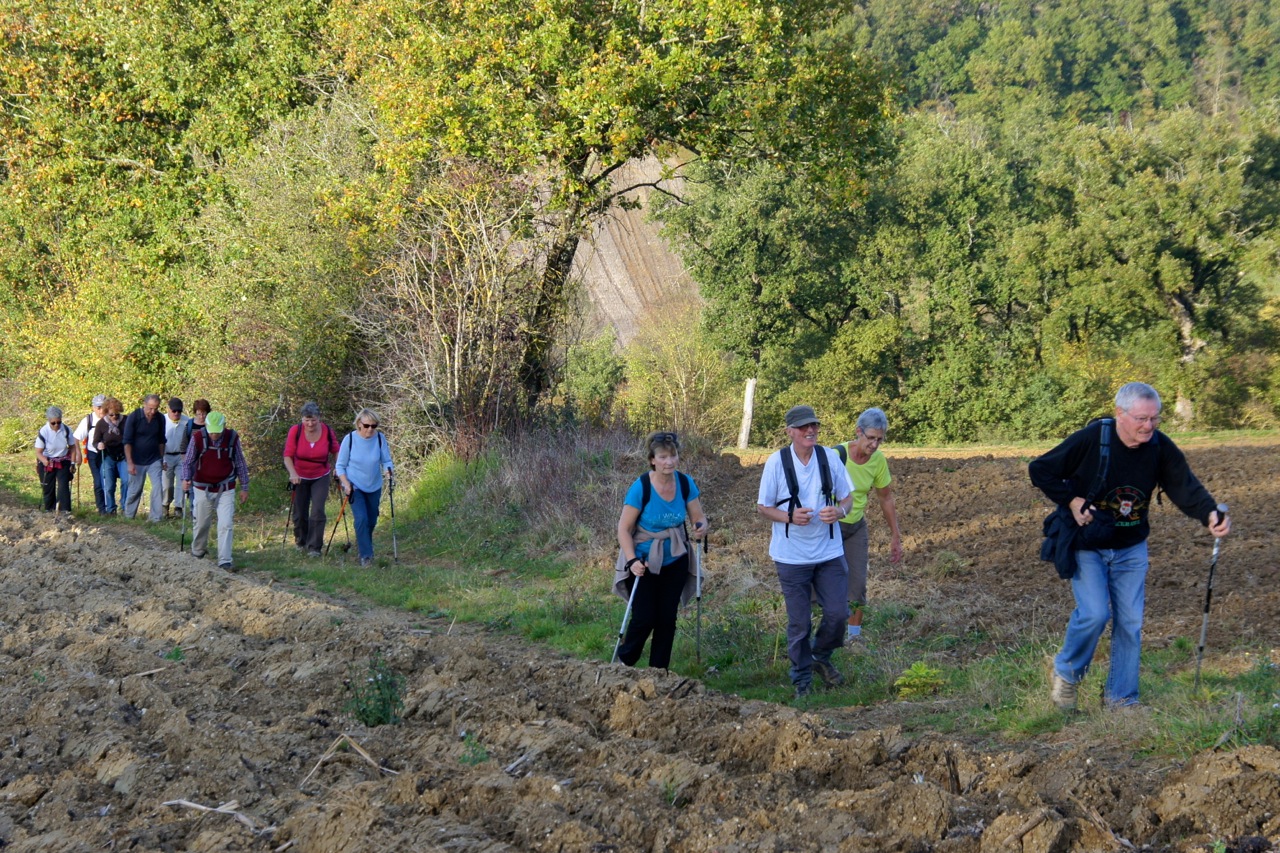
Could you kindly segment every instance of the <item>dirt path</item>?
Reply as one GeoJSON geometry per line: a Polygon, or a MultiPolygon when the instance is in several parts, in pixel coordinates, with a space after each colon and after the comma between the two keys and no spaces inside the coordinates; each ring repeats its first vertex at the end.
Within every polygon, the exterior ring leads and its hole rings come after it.
{"type": "MultiPolygon", "coordinates": [[[[584,851],[988,851],[1200,850],[1214,841],[1260,835],[1280,840],[1280,751],[1262,746],[1228,754],[1204,753],[1182,767],[1150,767],[1063,743],[992,752],[936,736],[907,739],[894,726],[852,722],[848,731],[788,707],[718,695],[682,677],[572,660],[504,638],[475,634],[445,636],[446,625],[319,600],[222,572],[120,526],[102,529],[3,503],[0,515],[0,846],[7,850],[584,851]],[[366,730],[342,712],[350,667],[380,650],[408,683],[404,725],[366,730]],[[359,746],[332,749],[344,732],[359,746]],[[176,801],[228,811],[207,814],[176,801]]],[[[895,460],[915,561],[942,547],[962,552],[983,508],[993,532],[1038,510],[1011,487],[1019,461],[895,460]],[[935,513],[927,546],[920,513],[935,513]]],[[[1223,596],[1223,630],[1246,623],[1261,631],[1277,631],[1274,543],[1257,547],[1249,595],[1223,596]],[[1244,616],[1269,607],[1270,624],[1244,616]]],[[[980,600],[1035,599],[1023,571],[1043,584],[1044,565],[1027,566],[1019,545],[996,536],[973,559],[1000,565],[980,600]]],[[[1230,463],[1274,492],[1223,496],[1240,504],[1275,496],[1275,447],[1233,455],[1230,463]]],[[[1153,590],[1154,634],[1175,629],[1173,598],[1195,589],[1190,567],[1153,590]]],[[[1273,500],[1251,520],[1276,524],[1273,500]]]]}

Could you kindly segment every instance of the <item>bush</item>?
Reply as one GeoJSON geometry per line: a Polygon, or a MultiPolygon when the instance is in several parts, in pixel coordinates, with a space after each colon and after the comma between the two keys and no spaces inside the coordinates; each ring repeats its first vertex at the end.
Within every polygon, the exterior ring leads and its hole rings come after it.
{"type": "Polygon", "coordinates": [[[375,653],[368,663],[365,673],[360,673],[357,667],[345,684],[351,696],[346,705],[346,710],[361,723],[370,727],[400,723],[404,707],[402,696],[404,679],[392,671],[380,653],[375,653]]]}
{"type": "Polygon", "coordinates": [[[701,436],[720,445],[729,444],[736,436],[739,418],[738,384],[731,376],[728,357],[716,350],[700,331],[697,308],[691,307],[658,314],[625,349],[626,386],[622,396],[626,406],[626,420],[634,432],[643,433],[661,429],[701,436]]]}

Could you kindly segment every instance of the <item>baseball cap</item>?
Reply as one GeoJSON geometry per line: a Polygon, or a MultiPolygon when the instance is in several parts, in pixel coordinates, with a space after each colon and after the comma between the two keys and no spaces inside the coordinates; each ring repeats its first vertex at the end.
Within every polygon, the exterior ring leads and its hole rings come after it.
{"type": "Polygon", "coordinates": [[[170,411],[179,412],[183,412],[183,401],[177,397],[171,397],[168,403],[168,407],[170,411]]]}
{"type": "Polygon", "coordinates": [[[217,434],[224,431],[226,419],[224,414],[217,412],[210,412],[206,418],[206,430],[211,434],[217,434]]]}
{"type": "Polygon", "coordinates": [[[99,407],[104,405],[106,400],[106,395],[102,394],[97,394],[92,398],[91,407],[99,407]]]}
{"type": "Polygon", "coordinates": [[[811,406],[803,405],[799,405],[793,407],[787,411],[785,418],[785,423],[788,428],[797,428],[813,424],[818,424],[819,421],[814,410],[811,406]]]}

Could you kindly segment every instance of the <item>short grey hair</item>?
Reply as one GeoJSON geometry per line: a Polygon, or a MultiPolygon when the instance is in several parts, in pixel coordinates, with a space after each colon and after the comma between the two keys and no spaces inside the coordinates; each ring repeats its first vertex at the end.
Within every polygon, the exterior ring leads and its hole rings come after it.
{"type": "Polygon", "coordinates": [[[300,417],[303,418],[311,417],[318,418],[320,417],[320,410],[319,405],[312,401],[308,401],[300,408],[300,417]]]}
{"type": "Polygon", "coordinates": [[[376,425],[380,425],[380,419],[377,414],[368,408],[362,408],[357,413],[353,422],[353,427],[358,429],[362,419],[368,418],[373,420],[376,425]]]}
{"type": "Polygon", "coordinates": [[[887,432],[888,426],[887,417],[881,408],[872,407],[861,413],[856,422],[856,428],[860,430],[873,429],[879,429],[887,432]]]}
{"type": "Polygon", "coordinates": [[[46,411],[46,419],[51,420],[56,418],[61,419],[63,415],[63,411],[57,406],[50,406],[46,411]]]}
{"type": "Polygon", "coordinates": [[[1114,402],[1116,408],[1127,413],[1133,405],[1142,400],[1154,401],[1159,409],[1162,409],[1162,402],[1160,396],[1154,387],[1146,383],[1138,382],[1131,382],[1124,385],[1117,391],[1114,402]]]}
{"type": "Polygon", "coordinates": [[[161,401],[160,395],[154,393],[145,395],[143,399],[143,404],[149,403],[154,401],[158,405],[161,401]]]}

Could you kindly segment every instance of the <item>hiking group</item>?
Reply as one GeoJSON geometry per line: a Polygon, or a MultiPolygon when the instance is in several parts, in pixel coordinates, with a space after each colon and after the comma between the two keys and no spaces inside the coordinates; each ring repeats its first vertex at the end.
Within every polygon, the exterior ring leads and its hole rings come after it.
{"type": "MultiPolygon", "coordinates": [[[[1153,386],[1133,381],[1118,389],[1112,418],[1096,419],[1029,464],[1030,482],[1059,507],[1046,520],[1042,558],[1054,560],[1060,576],[1070,580],[1075,606],[1050,674],[1052,702],[1065,711],[1077,708],[1077,692],[1109,623],[1112,633],[1103,705],[1122,708],[1137,705],[1151,499],[1161,491],[1218,539],[1230,533],[1230,519],[1189,468],[1183,453],[1160,429],[1162,401],[1153,386]]],[[[862,609],[867,599],[868,539],[865,512],[873,490],[889,529],[889,561],[897,564],[903,554],[891,474],[881,447],[889,427],[884,411],[871,407],[858,416],[854,438],[832,448],[818,443],[821,424],[813,407],[797,404],[784,415],[788,445],[768,456],[761,475],[755,511],[772,524],[769,547],[785,608],[790,681],[798,699],[811,695],[815,675],[828,688],[845,683],[833,653],[862,639],[862,609]]],[[[249,474],[239,436],[205,400],[196,400],[189,418],[179,397],[169,399],[166,415],[159,415],[160,397],[152,393],[121,422],[121,401],[101,394],[73,433],[62,421],[62,409],[50,406],[34,443],[45,511],[70,512],[75,466],[89,463],[97,512],[135,518],[146,480],[151,482],[149,521],[158,522],[171,512],[193,516],[192,555],[203,558],[216,514],[218,566],[232,569],[232,529],[236,502],[248,499],[249,474]]],[[[679,470],[681,443],[674,432],[654,432],[645,439],[649,470],[630,484],[619,518],[613,591],[627,603],[614,657],[633,667],[649,644],[649,665],[669,669],[680,607],[697,599],[700,656],[702,570],[697,548],[706,548],[710,526],[696,481],[679,470]]],[[[385,473],[391,497],[394,551],[394,465],[376,413],[362,408],[341,441],[309,401],[286,436],[283,458],[291,492],[290,517],[295,547],[314,558],[325,552],[326,504],[332,477],[341,489],[340,523],[350,509],[361,566],[371,565],[385,473]]]]}
{"type": "MultiPolygon", "coordinates": [[[[1059,508],[1044,527],[1062,532],[1058,541],[1047,541],[1041,558],[1056,559],[1060,576],[1070,579],[1075,605],[1050,675],[1050,700],[1063,711],[1076,710],[1078,685],[1085,676],[1109,622],[1112,633],[1107,677],[1103,686],[1103,707],[1130,708],[1139,704],[1138,676],[1148,557],[1149,512],[1152,496],[1163,491],[1181,511],[1204,524],[1217,540],[1231,532],[1230,518],[1198,480],[1175,443],[1158,430],[1163,402],[1149,384],[1134,382],[1121,386],[1114,399],[1114,417],[1094,421],[1030,463],[1029,478],[1059,508]]],[[[756,509],[772,525],[769,549],[786,609],[789,674],[797,699],[811,695],[814,675],[829,688],[845,683],[832,655],[848,643],[861,641],[868,566],[868,543],[865,514],[869,493],[874,489],[890,533],[889,561],[902,559],[901,536],[887,462],[879,448],[887,433],[887,417],[878,407],[864,411],[857,420],[854,439],[831,449],[817,443],[821,424],[812,406],[798,405],[787,411],[784,422],[789,445],[769,456],[762,471],[756,509]]],[[[629,602],[616,654],[625,664],[635,665],[651,633],[650,666],[669,667],[678,608],[691,599],[687,560],[691,546],[685,520],[694,521],[693,539],[704,539],[709,527],[695,482],[678,470],[679,444],[675,433],[654,433],[647,439],[650,469],[628,490],[618,525],[619,550],[613,591],[629,602]],[[653,577],[642,594],[640,579],[653,577]]]]}
{"type": "MultiPolygon", "coordinates": [[[[192,523],[191,554],[201,559],[207,554],[209,534],[217,518],[216,556],[219,567],[231,571],[235,505],[248,499],[250,476],[240,436],[205,399],[196,399],[189,417],[180,397],[169,398],[165,415],[160,414],[161,397],[148,393],[139,407],[125,417],[120,400],[100,393],[91,400],[91,411],[72,432],[63,422],[62,409],[51,405],[35,440],[37,474],[42,484],[42,509],[60,514],[72,512],[71,484],[78,464],[89,464],[97,514],[135,519],[142,501],[144,485],[151,484],[147,519],[155,524],[169,517],[180,517],[192,523]]],[[[357,413],[352,430],[340,444],[331,428],[320,420],[319,406],[310,401],[300,409],[300,422],[289,429],[283,456],[291,491],[291,519],[296,546],[312,556],[320,556],[326,523],[325,506],[331,477],[340,483],[344,508],[351,507],[362,566],[371,563],[374,556],[372,535],[377,522],[384,469],[394,489],[394,471],[388,442],[380,431],[377,416],[367,408],[357,413]]]]}

